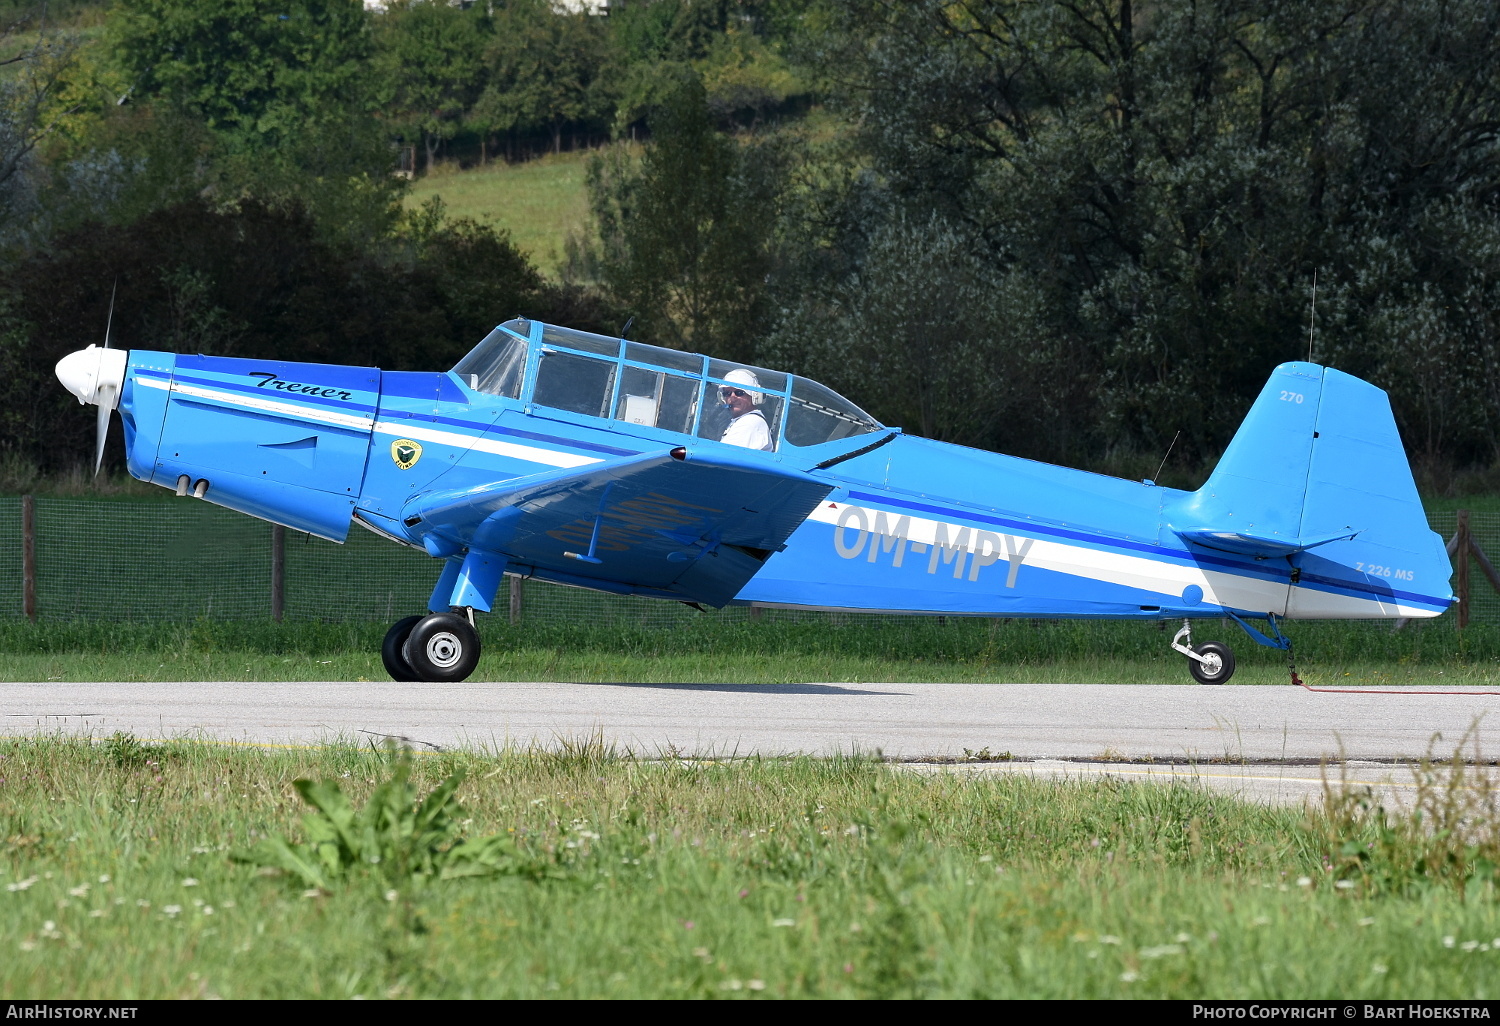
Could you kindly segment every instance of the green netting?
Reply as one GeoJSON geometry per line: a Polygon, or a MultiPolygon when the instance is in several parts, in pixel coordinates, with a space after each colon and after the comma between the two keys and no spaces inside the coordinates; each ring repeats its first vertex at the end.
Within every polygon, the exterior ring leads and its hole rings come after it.
{"type": "Polygon", "coordinates": [[[22,529],[21,499],[17,497],[0,497],[0,617],[9,618],[23,616],[22,577],[22,529]]]}
{"type": "MultiPolygon", "coordinates": [[[[209,616],[219,619],[265,618],[271,616],[272,526],[203,502],[38,498],[36,503],[37,595],[39,616],[50,619],[178,620],[209,616]]],[[[346,544],[338,545],[289,531],[285,533],[284,614],[285,618],[389,622],[424,610],[441,566],[433,559],[354,527],[346,544]]],[[[741,620],[752,613],[739,607],[705,614],[678,603],[623,597],[536,582],[525,582],[522,607],[525,621],[667,626],[704,616],[741,620]]],[[[0,497],[0,618],[22,616],[21,499],[0,497]]],[[[1500,624],[1500,598],[1475,566],[1471,572],[1471,621],[1500,624]]],[[[1471,536],[1485,552],[1500,561],[1500,513],[1470,513],[1471,536]]],[[[878,614],[801,613],[767,610],[760,615],[775,618],[811,618],[835,623],[890,622],[894,618],[878,614]]],[[[1454,512],[1429,513],[1429,524],[1447,540],[1455,535],[1457,518],[1454,512]]],[[[494,612],[507,616],[509,589],[502,587],[494,612]]]]}

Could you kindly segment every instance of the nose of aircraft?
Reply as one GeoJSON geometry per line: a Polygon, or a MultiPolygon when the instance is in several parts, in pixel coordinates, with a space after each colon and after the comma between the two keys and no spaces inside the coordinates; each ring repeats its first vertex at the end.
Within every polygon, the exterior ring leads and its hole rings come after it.
{"type": "Polygon", "coordinates": [[[112,409],[118,399],[124,380],[128,352],[121,349],[111,349],[90,345],[85,349],[68,354],[57,363],[55,372],[62,385],[83,404],[107,405],[112,409]]]}

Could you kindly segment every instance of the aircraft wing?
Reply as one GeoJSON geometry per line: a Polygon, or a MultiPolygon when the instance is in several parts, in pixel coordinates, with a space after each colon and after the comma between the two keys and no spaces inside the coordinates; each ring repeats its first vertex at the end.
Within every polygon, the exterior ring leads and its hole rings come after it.
{"type": "Polygon", "coordinates": [[[678,448],[496,482],[471,489],[434,492],[412,498],[403,511],[405,523],[435,556],[468,547],[504,555],[509,563],[554,579],[721,606],[731,600],[832,489],[832,485],[758,454],[734,452],[694,453],[678,448]]]}

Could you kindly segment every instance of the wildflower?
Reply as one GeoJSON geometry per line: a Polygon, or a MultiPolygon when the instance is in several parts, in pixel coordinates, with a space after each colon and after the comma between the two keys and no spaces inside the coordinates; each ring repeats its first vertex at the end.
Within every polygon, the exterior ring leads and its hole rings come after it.
{"type": "Polygon", "coordinates": [[[1354,887],[1354,883],[1349,880],[1345,879],[1336,881],[1335,886],[1338,889],[1346,890],[1354,887]]]}
{"type": "Polygon", "coordinates": [[[99,884],[106,884],[110,882],[111,878],[109,874],[101,874],[98,879],[99,884]]]}
{"type": "Polygon", "coordinates": [[[182,909],[181,905],[171,904],[163,907],[163,914],[169,917],[174,917],[181,913],[182,909]]]}
{"type": "Polygon", "coordinates": [[[704,947],[697,947],[692,950],[693,956],[706,961],[711,960],[711,955],[708,949],[704,947]]]}
{"type": "Polygon", "coordinates": [[[682,920],[682,925],[685,930],[690,930],[694,929],[696,925],[694,921],[690,920],[682,920]]]}
{"type": "Polygon", "coordinates": [[[1140,957],[1147,959],[1152,959],[1184,953],[1185,949],[1181,944],[1167,944],[1140,949],[1140,957]]]}
{"type": "Polygon", "coordinates": [[[720,989],[737,991],[743,988],[742,980],[734,979],[724,981],[720,985],[720,989]]]}
{"type": "Polygon", "coordinates": [[[1455,938],[1452,936],[1444,936],[1442,940],[1443,946],[1450,949],[1455,946],[1455,938]]]}
{"type": "Polygon", "coordinates": [[[774,927],[791,927],[795,926],[795,920],[790,918],[779,918],[774,920],[771,925],[774,927]]]}
{"type": "Polygon", "coordinates": [[[844,973],[849,974],[853,974],[854,968],[852,962],[846,962],[843,967],[844,973]]]}
{"type": "Polygon", "coordinates": [[[1120,938],[1118,936],[1110,935],[1101,935],[1099,938],[1099,943],[1113,945],[1118,945],[1122,943],[1120,938]]]}
{"type": "Polygon", "coordinates": [[[1311,878],[1306,876],[1300,876],[1296,882],[1298,887],[1309,887],[1312,883],[1311,878]]]}
{"type": "Polygon", "coordinates": [[[1185,932],[1180,932],[1174,937],[1174,941],[1179,944],[1185,944],[1191,942],[1192,938],[1190,935],[1185,932]]]}
{"type": "Polygon", "coordinates": [[[1460,946],[1461,950],[1468,952],[1476,950],[1479,946],[1479,942],[1471,940],[1462,943],[1460,946]]]}
{"type": "Polygon", "coordinates": [[[194,887],[199,885],[199,881],[195,878],[188,877],[182,880],[182,887],[194,887]]]}
{"type": "Polygon", "coordinates": [[[399,895],[395,889],[390,889],[385,892],[384,897],[387,902],[392,902],[396,901],[399,895]]]}
{"type": "Polygon", "coordinates": [[[93,918],[101,918],[106,914],[104,909],[95,909],[90,911],[89,916],[93,918]]]}
{"type": "Polygon", "coordinates": [[[1381,963],[1375,963],[1371,969],[1372,972],[1378,974],[1384,974],[1388,972],[1388,967],[1381,963]]]}
{"type": "Polygon", "coordinates": [[[1122,973],[1119,978],[1121,982],[1129,983],[1134,982],[1139,979],[1139,974],[1133,971],[1127,971],[1122,973]]]}
{"type": "Polygon", "coordinates": [[[1376,921],[1374,917],[1364,917],[1358,920],[1358,926],[1365,927],[1372,926],[1376,921]]]}
{"type": "Polygon", "coordinates": [[[747,889],[741,889],[738,893],[738,897],[743,899],[749,895],[750,891],[747,889]]]}
{"type": "Polygon", "coordinates": [[[753,979],[747,982],[748,989],[755,991],[764,990],[766,985],[761,979],[753,979]]]}
{"type": "Polygon", "coordinates": [[[24,891],[30,888],[39,878],[34,875],[19,881],[16,881],[7,885],[7,891],[14,892],[24,891]]]}
{"type": "Polygon", "coordinates": [[[87,895],[90,889],[89,885],[86,883],[76,887],[70,888],[68,893],[72,896],[77,897],[83,897],[87,895]]]}
{"type": "Polygon", "coordinates": [[[202,909],[202,914],[206,916],[209,915],[213,915],[215,911],[214,907],[210,905],[205,905],[202,909]]]}

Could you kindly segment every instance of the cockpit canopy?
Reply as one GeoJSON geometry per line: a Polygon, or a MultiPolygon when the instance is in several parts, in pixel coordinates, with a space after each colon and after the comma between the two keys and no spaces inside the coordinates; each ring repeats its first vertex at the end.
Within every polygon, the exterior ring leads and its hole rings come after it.
{"type": "Polygon", "coordinates": [[[583,416],[606,418],[682,434],[775,450],[783,445],[806,447],[878,431],[883,425],[832,390],[800,376],[516,318],[497,327],[452,369],[470,389],[583,416]]]}

